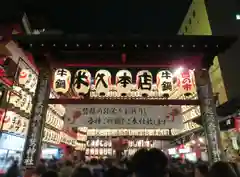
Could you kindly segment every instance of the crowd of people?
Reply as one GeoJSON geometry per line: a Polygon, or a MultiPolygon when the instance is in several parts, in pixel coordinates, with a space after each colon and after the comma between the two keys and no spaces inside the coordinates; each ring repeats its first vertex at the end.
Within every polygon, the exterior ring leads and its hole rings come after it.
{"type": "MultiPolygon", "coordinates": [[[[168,157],[160,150],[155,148],[150,150],[144,149],[138,151],[130,158],[124,158],[120,160],[112,158],[107,159],[103,160],[96,159],[92,159],[89,161],[84,161],[58,160],[54,159],[49,161],[41,160],[38,165],[31,174],[31,176],[23,175],[29,177],[240,177],[240,175],[237,163],[232,163],[220,161],[213,164],[214,165],[209,166],[207,162],[199,161],[195,163],[180,159],[173,159],[168,157]]],[[[17,162],[14,162],[5,175],[7,177],[18,177],[22,176],[19,170],[17,162]]]]}

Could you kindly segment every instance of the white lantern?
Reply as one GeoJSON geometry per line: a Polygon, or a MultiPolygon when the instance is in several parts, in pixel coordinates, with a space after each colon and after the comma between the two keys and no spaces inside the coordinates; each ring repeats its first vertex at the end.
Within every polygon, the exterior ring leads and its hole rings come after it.
{"type": "Polygon", "coordinates": [[[136,80],[137,87],[140,94],[140,95],[145,97],[149,95],[150,95],[152,89],[153,79],[151,72],[147,70],[142,70],[137,73],[136,80]]]}
{"type": "Polygon", "coordinates": [[[27,112],[26,111],[26,107],[28,103],[27,104],[28,100],[28,96],[27,92],[26,92],[22,90],[21,93],[21,98],[19,102],[19,105],[16,107],[19,107],[21,111],[27,112]]]}
{"type": "Polygon", "coordinates": [[[158,72],[156,79],[157,87],[159,93],[160,91],[161,96],[166,97],[164,98],[168,98],[169,97],[171,92],[172,92],[173,86],[173,74],[168,70],[165,70],[158,72]]]}
{"type": "Polygon", "coordinates": [[[38,80],[38,76],[34,73],[32,73],[32,77],[31,81],[29,85],[30,85],[30,89],[28,90],[32,93],[35,93],[37,85],[38,80]]]}
{"type": "Polygon", "coordinates": [[[186,96],[190,96],[196,92],[195,79],[194,75],[194,71],[192,70],[186,70],[182,71],[178,77],[178,84],[180,93],[186,96]]]}
{"type": "Polygon", "coordinates": [[[126,70],[121,70],[117,72],[116,77],[116,82],[117,96],[126,96],[131,92],[132,86],[132,75],[130,71],[126,70]]]}
{"type": "Polygon", "coordinates": [[[105,70],[100,70],[96,72],[95,77],[95,84],[96,94],[100,96],[103,96],[108,95],[109,89],[110,91],[111,79],[111,73],[109,71],[105,70]]]}
{"type": "Polygon", "coordinates": [[[17,86],[13,86],[13,90],[8,92],[7,101],[9,100],[9,104],[11,104],[16,107],[18,106],[20,101],[21,101],[21,94],[22,88],[17,86]]]}
{"type": "Polygon", "coordinates": [[[89,91],[91,84],[91,73],[87,70],[81,69],[76,72],[74,80],[73,87],[74,92],[78,95],[86,95],[89,91]]]}
{"type": "Polygon", "coordinates": [[[70,87],[71,77],[71,72],[66,69],[57,69],[55,72],[53,80],[53,89],[55,92],[64,94],[67,93],[70,87]]]}
{"type": "Polygon", "coordinates": [[[30,69],[22,69],[19,74],[19,83],[20,85],[24,85],[24,86],[31,81],[32,74],[31,76],[32,73],[30,69]]]}

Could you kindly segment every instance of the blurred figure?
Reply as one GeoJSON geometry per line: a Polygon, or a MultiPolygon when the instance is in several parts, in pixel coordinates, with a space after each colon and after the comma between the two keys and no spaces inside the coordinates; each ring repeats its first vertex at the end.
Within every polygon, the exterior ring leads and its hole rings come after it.
{"type": "Polygon", "coordinates": [[[208,175],[208,166],[206,164],[200,163],[196,165],[194,172],[194,177],[207,177],[208,175]]]}
{"type": "Polygon", "coordinates": [[[67,160],[60,170],[60,177],[68,177],[72,174],[73,170],[73,166],[72,162],[67,160]]]}
{"type": "Polygon", "coordinates": [[[135,153],[133,157],[132,158],[132,168],[133,172],[136,177],[162,177],[166,175],[167,173],[168,160],[167,156],[160,150],[154,148],[149,150],[145,149],[141,149],[135,153]]]}
{"type": "Polygon", "coordinates": [[[238,177],[240,177],[240,172],[239,165],[237,163],[231,162],[230,163],[230,164],[234,170],[238,177]]]}
{"type": "Polygon", "coordinates": [[[36,175],[39,174],[40,176],[44,174],[46,171],[47,173],[46,161],[44,159],[40,159],[39,163],[36,168],[35,171],[36,175]]]}
{"type": "MultiPolygon", "coordinates": [[[[58,177],[58,173],[56,171],[50,170],[46,172],[40,177],[58,177]]],[[[70,177],[70,174],[69,175],[70,177]]]]}
{"type": "Polygon", "coordinates": [[[98,160],[93,158],[92,160],[91,158],[90,165],[89,163],[88,167],[94,177],[102,177],[103,171],[103,166],[100,164],[99,164],[98,160]]]}
{"type": "Polygon", "coordinates": [[[16,160],[14,161],[13,162],[11,166],[10,166],[5,175],[5,177],[17,177],[21,176],[20,171],[18,165],[18,161],[16,160]]]}
{"type": "Polygon", "coordinates": [[[209,173],[209,177],[237,177],[237,175],[234,170],[229,163],[220,161],[215,163],[214,163],[210,169],[209,173]]]}
{"type": "Polygon", "coordinates": [[[92,177],[91,171],[87,168],[79,168],[79,167],[75,169],[72,174],[71,177],[92,177]]]}

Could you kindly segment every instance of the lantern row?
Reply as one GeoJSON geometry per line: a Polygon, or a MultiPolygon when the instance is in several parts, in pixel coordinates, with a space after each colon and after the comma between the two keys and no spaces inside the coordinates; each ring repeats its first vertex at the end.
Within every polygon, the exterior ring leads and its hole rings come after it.
{"type": "Polygon", "coordinates": [[[43,141],[49,143],[56,144],[60,144],[61,140],[61,136],[60,133],[57,132],[47,128],[44,128],[44,132],[43,141]]]}
{"type": "Polygon", "coordinates": [[[64,121],[56,114],[50,109],[48,108],[46,116],[46,121],[45,123],[59,130],[62,130],[64,126],[64,121]]]}
{"type": "Polygon", "coordinates": [[[37,85],[38,77],[34,72],[33,70],[29,69],[22,69],[19,74],[18,81],[19,85],[26,89],[27,90],[34,95],[36,90],[37,85]]]}
{"type": "Polygon", "coordinates": [[[23,111],[29,115],[31,114],[32,106],[32,95],[29,94],[20,87],[16,86],[13,86],[13,90],[9,91],[7,97],[7,101],[9,101],[8,103],[13,106],[20,109],[22,111],[23,111]]]}
{"type": "Polygon", "coordinates": [[[76,145],[75,150],[82,151],[84,151],[86,148],[86,143],[84,143],[76,142],[76,145]]]}
{"type": "Polygon", "coordinates": [[[78,127],[78,132],[80,132],[87,133],[88,129],[88,127],[78,127]]]}
{"type": "Polygon", "coordinates": [[[170,136],[170,132],[169,129],[88,129],[87,136],[170,136]]]}
{"type": "MultiPolygon", "coordinates": [[[[66,69],[57,69],[54,74],[53,83],[53,87],[54,91],[58,93],[65,94],[69,91],[71,82],[73,79],[72,89],[76,95],[85,95],[89,93],[90,89],[94,89],[95,93],[100,96],[109,96],[109,93],[112,89],[111,77],[111,73],[107,70],[102,69],[97,71],[94,77],[94,84],[91,84],[92,79],[91,74],[88,70],[82,69],[78,70],[75,74],[72,80],[70,71],[66,69]]],[[[160,95],[158,96],[169,97],[174,87],[178,87],[179,91],[185,95],[190,95],[194,93],[196,89],[195,84],[194,74],[193,70],[184,70],[174,75],[171,71],[167,70],[162,70],[157,73],[156,78],[156,89],[160,95]],[[176,78],[176,82],[174,82],[174,78],[176,78]]],[[[140,96],[148,96],[151,94],[153,87],[153,78],[152,73],[148,70],[142,70],[137,73],[136,80],[136,84],[133,84],[133,78],[131,72],[128,70],[121,70],[117,72],[115,79],[116,96],[130,96],[132,91],[139,92],[140,96]]]]}
{"type": "Polygon", "coordinates": [[[66,110],[64,106],[60,104],[49,104],[49,107],[61,117],[63,117],[65,114],[66,110]]]}
{"type": "Polygon", "coordinates": [[[87,136],[88,135],[84,134],[78,132],[77,135],[77,140],[80,141],[85,142],[87,140],[87,136]]]}
{"type": "Polygon", "coordinates": [[[46,142],[54,144],[58,144],[62,143],[73,146],[76,146],[76,139],[75,139],[63,132],[60,132],[60,133],[47,128],[44,128],[44,132],[43,141],[46,142]]]}
{"type": "Polygon", "coordinates": [[[113,156],[115,154],[115,150],[114,150],[111,148],[86,148],[86,153],[85,151],[86,156],[94,156],[92,157],[100,155],[103,156],[113,156]]]}
{"type": "Polygon", "coordinates": [[[76,145],[77,140],[74,138],[63,132],[59,133],[61,134],[61,142],[68,145],[75,147],[76,145]]]}
{"type": "Polygon", "coordinates": [[[200,106],[197,106],[193,108],[194,109],[188,110],[189,111],[183,113],[183,122],[184,122],[195,119],[195,118],[200,117],[201,113],[200,110],[200,106]]]}
{"type": "Polygon", "coordinates": [[[24,137],[27,133],[28,128],[29,120],[12,111],[6,111],[5,115],[1,115],[3,120],[3,121],[0,122],[3,123],[2,128],[3,131],[6,131],[15,133],[20,135],[24,135],[24,137]]]}
{"type": "Polygon", "coordinates": [[[172,129],[171,131],[172,135],[177,135],[190,131],[194,129],[196,129],[202,127],[198,124],[191,121],[184,123],[184,128],[182,129],[172,129]]]}

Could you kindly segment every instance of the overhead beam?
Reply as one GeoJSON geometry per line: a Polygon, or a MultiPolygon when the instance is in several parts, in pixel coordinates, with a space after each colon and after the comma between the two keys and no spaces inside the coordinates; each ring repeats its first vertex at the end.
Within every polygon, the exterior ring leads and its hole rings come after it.
{"type": "Polygon", "coordinates": [[[63,98],[65,99],[49,99],[49,104],[116,104],[135,105],[199,105],[199,100],[182,100],[176,99],[160,100],[156,100],[138,99],[67,99],[63,98]]]}

